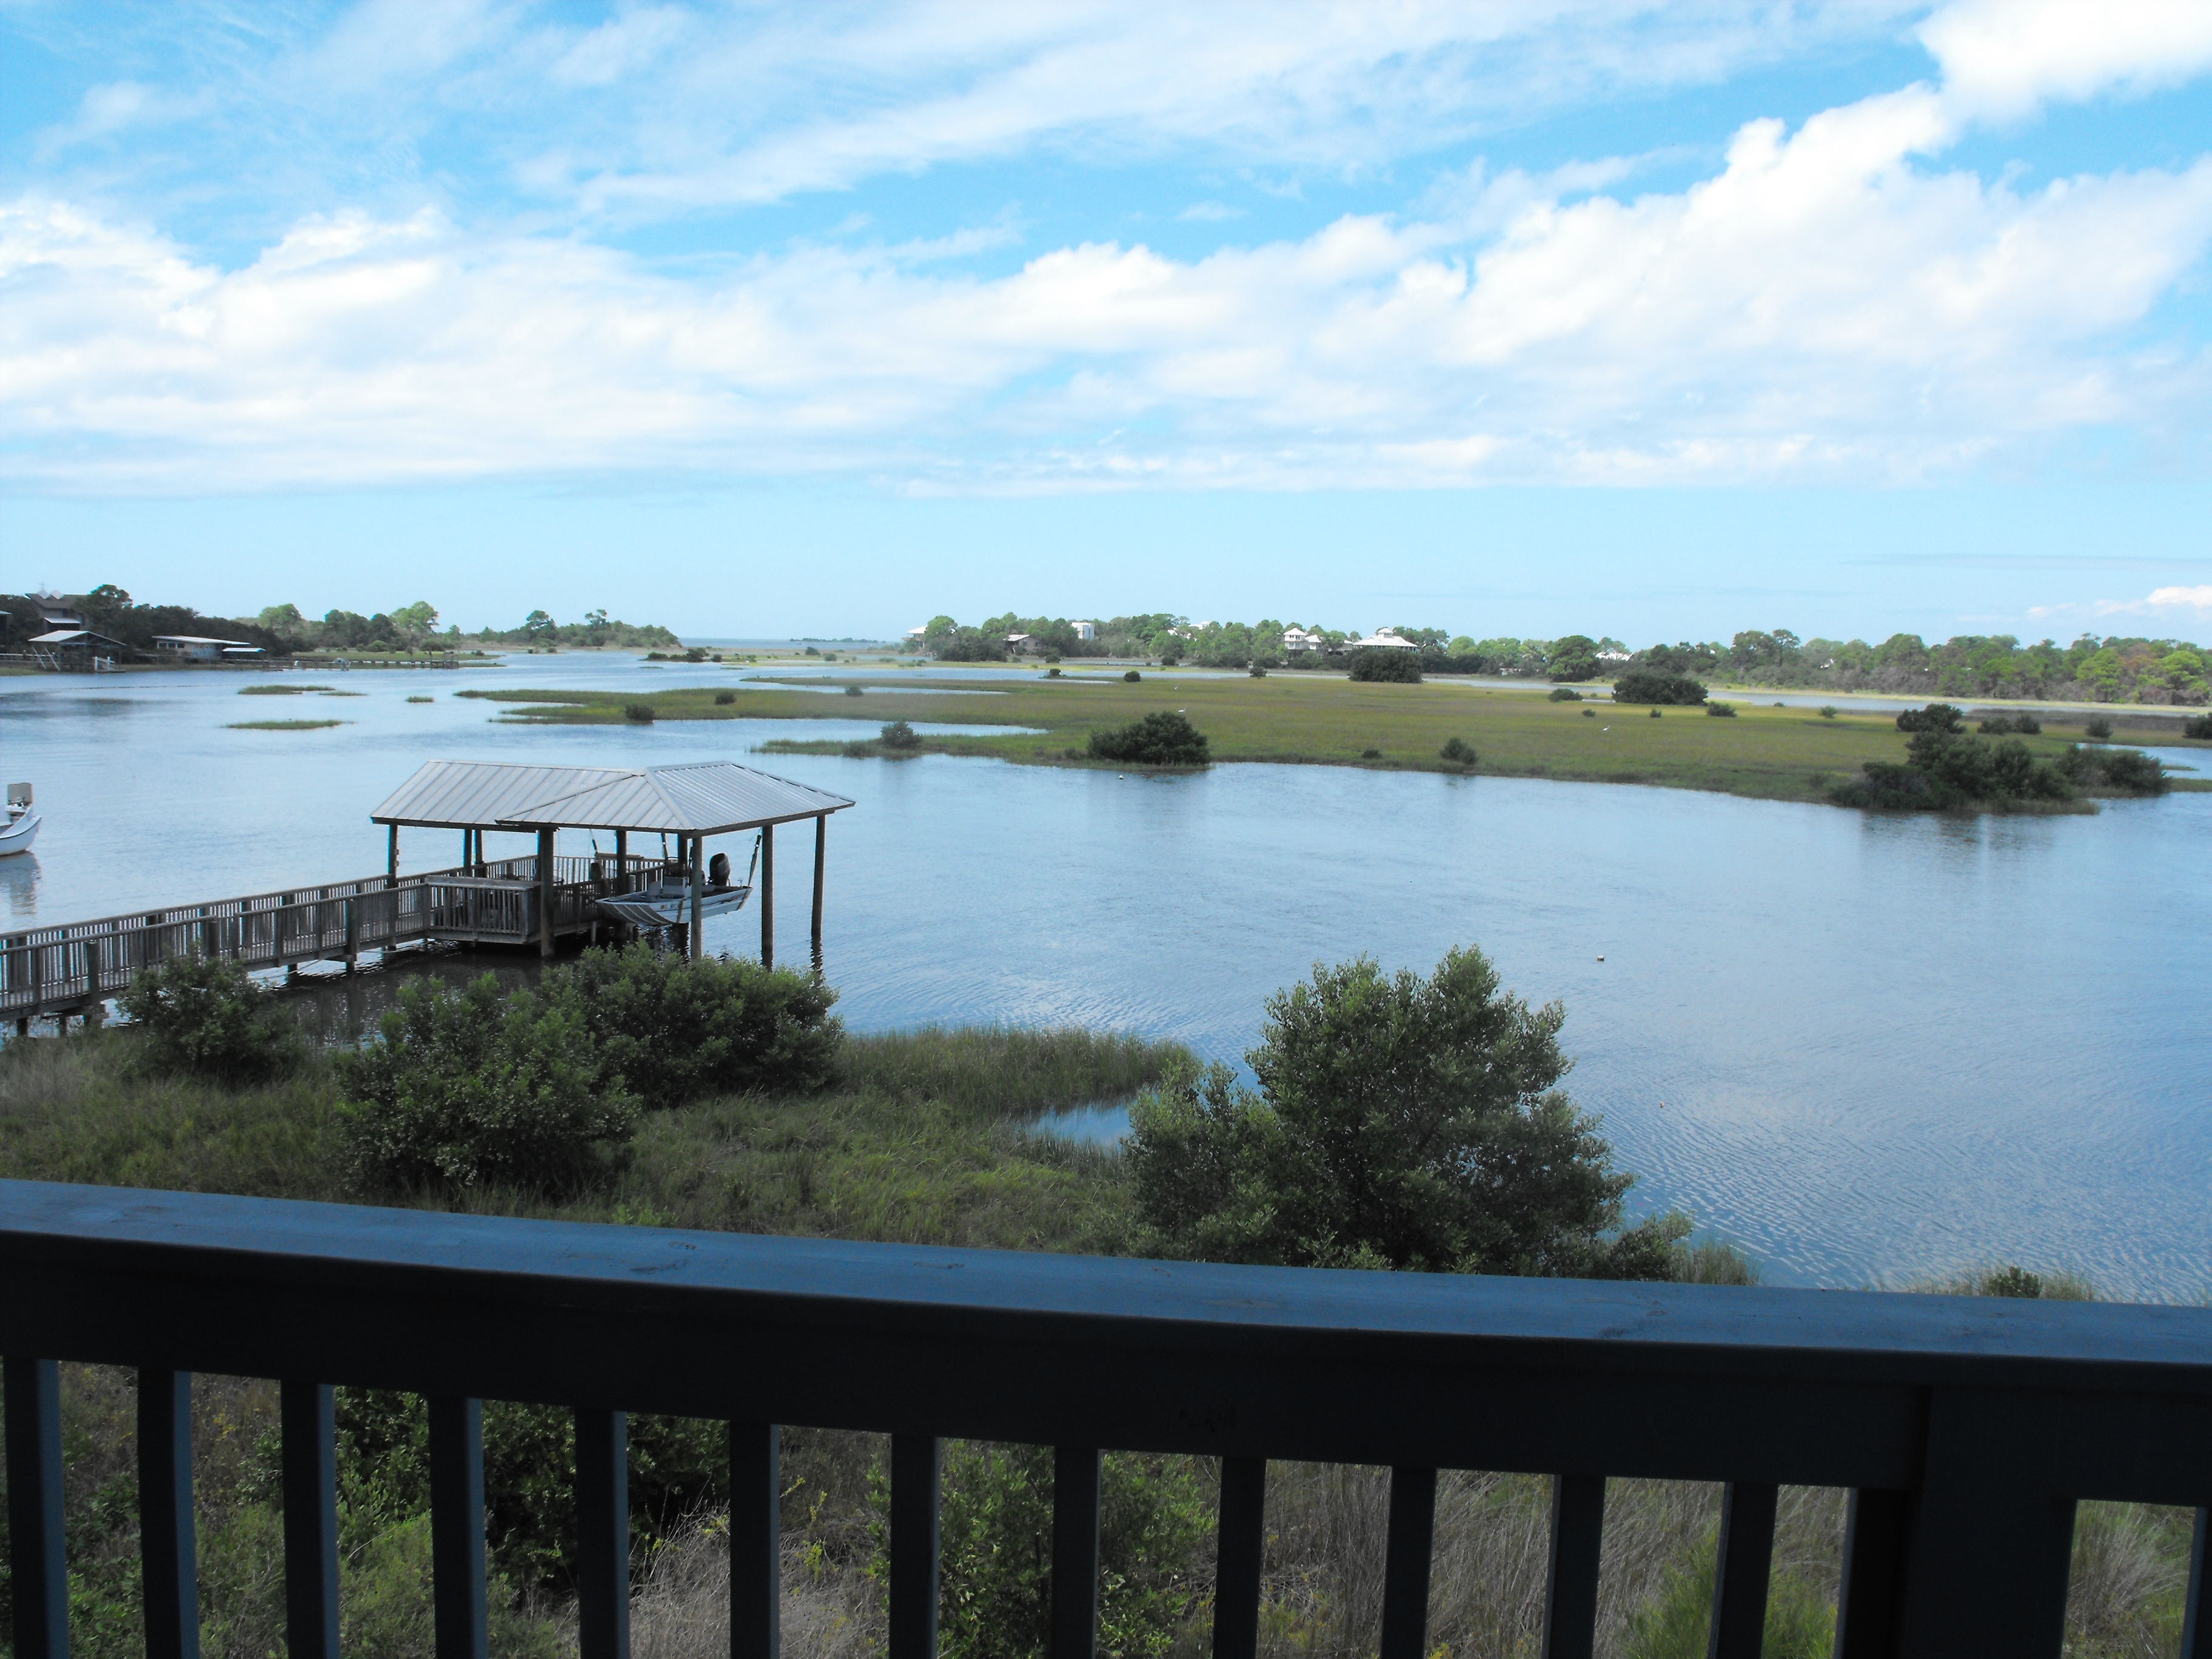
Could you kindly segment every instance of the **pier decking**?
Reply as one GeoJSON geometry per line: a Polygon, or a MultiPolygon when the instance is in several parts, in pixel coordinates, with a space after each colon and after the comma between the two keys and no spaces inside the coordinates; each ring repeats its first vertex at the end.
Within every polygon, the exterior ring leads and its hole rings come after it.
{"type": "MultiPolygon", "coordinates": [[[[260,970],[321,960],[356,963],[365,954],[429,942],[521,946],[536,945],[544,934],[544,884],[534,855],[394,878],[389,875],[0,934],[0,1018],[19,1021],[85,1011],[127,988],[136,972],[147,967],[193,955],[225,957],[260,970]]],[[[551,933],[572,938],[601,925],[592,901],[683,872],[672,860],[609,856],[556,856],[551,872],[551,933]]]]}
{"type": "Polygon", "coordinates": [[[710,836],[758,832],[757,915],[763,963],[773,963],[775,827],[811,820],[816,830],[811,926],[815,967],[820,967],[827,817],[854,804],[846,798],[728,762],[616,769],[444,761],[428,763],[370,816],[389,831],[386,874],[353,881],[0,933],[0,1019],[14,1019],[21,1033],[35,1018],[83,1012],[92,1018],[143,969],[195,955],[233,960],[255,970],[315,961],[359,962],[363,954],[429,943],[532,946],[550,957],[558,940],[628,926],[601,912],[596,902],[664,881],[689,885],[690,921],[671,930],[694,957],[703,951],[702,905],[708,871],[702,844],[710,836]],[[401,828],[460,830],[464,864],[425,873],[398,874],[401,828]],[[555,836],[562,829],[612,832],[617,848],[611,854],[556,855],[555,836]],[[493,831],[535,833],[538,853],[500,860],[483,858],[483,836],[493,831]],[[675,836],[673,858],[629,854],[630,832],[675,836]]]}

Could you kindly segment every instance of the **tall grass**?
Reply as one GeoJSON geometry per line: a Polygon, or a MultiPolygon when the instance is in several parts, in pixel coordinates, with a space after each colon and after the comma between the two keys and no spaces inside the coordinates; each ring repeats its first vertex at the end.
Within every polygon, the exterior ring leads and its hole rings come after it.
{"type": "Polygon", "coordinates": [[[1015,1118],[1073,1106],[1127,1098],[1159,1080],[1171,1064],[1189,1055],[1182,1044],[1072,1027],[1031,1030],[1000,1026],[951,1028],[927,1026],[911,1030],[848,1037],[839,1066],[842,1085],[903,1100],[933,1100],[964,1112],[1015,1118]]]}

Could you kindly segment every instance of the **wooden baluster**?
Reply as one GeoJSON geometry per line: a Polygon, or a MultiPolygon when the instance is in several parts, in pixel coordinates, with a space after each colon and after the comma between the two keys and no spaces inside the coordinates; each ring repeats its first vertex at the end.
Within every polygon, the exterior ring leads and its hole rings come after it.
{"type": "Polygon", "coordinates": [[[488,1602],[484,1529],[484,1495],[481,1401],[471,1398],[434,1395],[427,1401],[429,1434],[434,1643],[435,1659],[485,1659],[488,1653],[488,1602]]]}
{"type": "Polygon", "coordinates": [[[625,1413],[579,1408],[575,1413],[579,1553],[579,1659],[627,1659],[629,1644],[629,1603],[627,1433],[625,1413]]]}
{"type": "Polygon", "coordinates": [[[938,1638],[939,1534],[939,1504],[942,1441],[928,1436],[895,1433],[892,1438],[891,1540],[888,1659],[935,1659],[938,1638]]]}
{"type": "Polygon", "coordinates": [[[1606,1488],[1604,1476],[1580,1474],[1553,1477],[1549,1563],[1541,1653],[1544,1659],[1591,1659],[1594,1650],[1606,1488]]]}
{"type": "Polygon", "coordinates": [[[1898,1492],[1855,1488],[1850,1494],[1838,1603],[1837,1639],[1833,1659],[1889,1659],[1896,1651],[1899,1601],[1910,1494],[1898,1492]]]}
{"type": "Polygon", "coordinates": [[[1097,1659],[1100,1514],[1103,1454],[1096,1448],[1057,1447],[1054,1452],[1053,1561],[1050,1659],[1097,1659]]]}
{"type": "Polygon", "coordinates": [[[4,1407],[15,1659],[68,1659],[68,1588],[65,1559],[58,1362],[10,1355],[4,1359],[4,1407]]]}
{"type": "Polygon", "coordinates": [[[733,1659],[777,1659],[780,1643],[781,1556],[780,1429],[774,1424],[731,1423],[730,1429],[731,1652],[733,1659]]]}
{"type": "Polygon", "coordinates": [[[200,1650],[192,1456],[190,1373],[142,1369],[137,1375],[137,1458],[144,1623],[148,1659],[197,1659],[200,1650]]]}
{"type": "Polygon", "coordinates": [[[2179,1659],[2212,1659],[2212,1593],[2207,1588],[2208,1534],[2212,1533],[2212,1510],[2199,1508],[2196,1513],[2191,1564],[2179,1655],[2179,1659]]]}
{"type": "Polygon", "coordinates": [[[1937,1388],[1931,1395],[1922,1480],[1908,1508],[1896,1652],[1903,1659],[1949,1659],[1966,1653],[2003,1654],[2009,1659],[2054,1659],[2061,1652],[2076,1503],[2053,1486],[2048,1460],[2063,1403],[2058,1396],[2014,1390],[1937,1388]]]}
{"type": "Polygon", "coordinates": [[[811,954],[812,970],[818,978],[823,972],[823,937],[826,862],[826,837],[827,813],[816,817],[811,917],[811,954]]]}
{"type": "Polygon", "coordinates": [[[1255,1659],[1258,1645],[1260,1603],[1264,1562],[1266,1459],[1224,1456],[1221,1463],[1217,1557],[1217,1583],[1212,1644],[1213,1659],[1255,1659]]]}
{"type": "Polygon", "coordinates": [[[339,1659],[338,1565],[336,1500],[334,1390],[329,1385],[288,1379],[280,1383],[281,1458],[287,1616],[287,1659],[339,1659]]]}
{"type": "Polygon", "coordinates": [[[1398,1467],[1392,1469],[1379,1659],[1425,1659],[1426,1620],[1431,1567],[1436,1472],[1433,1468],[1398,1467]]]}
{"type": "Polygon", "coordinates": [[[1771,1484],[1729,1483],[1723,1494],[1708,1647],[1709,1659],[1759,1659],[1763,1641],[1778,1491],[1771,1484]]]}

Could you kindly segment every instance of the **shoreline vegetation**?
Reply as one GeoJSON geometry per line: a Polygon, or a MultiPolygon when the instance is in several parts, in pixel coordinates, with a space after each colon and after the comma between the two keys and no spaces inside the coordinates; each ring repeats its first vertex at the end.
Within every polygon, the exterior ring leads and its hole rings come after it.
{"type": "MultiPolygon", "coordinates": [[[[1692,788],[1753,799],[1826,803],[1864,775],[1866,767],[1906,764],[1911,741],[1893,714],[1730,704],[1737,717],[1721,721],[1691,706],[1651,711],[1591,699],[1553,702],[1547,687],[1501,689],[1449,682],[1358,683],[1331,675],[1221,675],[1153,671],[1137,678],[989,674],[922,683],[859,671],[838,696],[739,679],[731,687],[675,689],[654,694],[655,720],[876,720],[908,727],[898,742],[780,737],[760,745],[763,753],[900,757],[929,753],[988,757],[1030,765],[1127,768],[1091,746],[1152,714],[1180,714],[1204,739],[1209,761],[1336,765],[1692,788]],[[956,735],[915,732],[915,724],[1012,726],[1004,733],[956,735]]],[[[592,690],[471,688],[459,694],[503,705],[503,719],[530,724],[623,724],[626,695],[592,690]]],[[[2015,737],[2032,760],[2059,764],[2099,716],[2051,714],[2035,733],[2015,737]]],[[[2081,800],[2012,802],[2008,810],[2094,811],[2081,800]]],[[[2212,789],[2212,777],[2170,779],[2176,789],[2212,789]]],[[[2093,780],[2081,793],[2122,794],[2093,780]]]]}
{"type": "Polygon", "coordinates": [[[2083,634],[2068,646],[2047,639],[2024,647],[2016,636],[1957,636],[1932,646],[1914,635],[1894,634],[1877,646],[1862,640],[1802,639],[1790,629],[1740,631],[1729,641],[1661,643],[1632,651],[1619,640],[1571,634],[1555,639],[1474,638],[1441,629],[1398,625],[1362,640],[1356,632],[1264,619],[1255,623],[1200,622],[1159,612],[1120,617],[1095,623],[1006,614],[969,627],[940,614],[899,647],[947,662],[981,662],[1038,656],[1049,664],[1085,659],[1135,657],[1163,664],[1234,669],[1342,669],[1367,647],[1411,659],[1424,674],[1509,677],[1574,684],[1634,670],[1730,681],[1744,687],[1881,694],[1929,700],[2001,697],[2191,707],[2212,702],[2205,647],[2185,640],[2083,634]]]}
{"type": "MultiPolygon", "coordinates": [[[[1717,1240],[1692,1247],[1668,1227],[1622,1228],[1603,1143],[1554,1086],[1565,1060],[1549,1043],[1561,1014],[1512,999],[1477,952],[1453,952],[1431,978],[1344,963],[1272,998],[1252,1093],[1173,1043],[1079,1030],[935,1029],[854,1036],[839,1030],[820,981],[733,960],[698,964],[632,951],[574,957],[526,994],[413,982],[368,1050],[343,1055],[311,1045],[284,1018],[285,1000],[216,963],[165,969],[132,988],[130,1025],[0,1046],[0,1173],[8,1176],[391,1204],[616,1223],[1080,1252],[1158,1245],[1211,1258],[1532,1271],[1561,1243],[1570,1269],[1605,1270],[1577,1239],[1667,1261],[1659,1275],[1720,1285],[1755,1281],[1751,1263],[1717,1240]],[[1337,1046],[1401,1042],[1420,1030],[1435,1100],[1407,1104],[1404,1146],[1419,1144],[1441,1103],[1455,1151],[1535,1132],[1588,1176],[1565,1232],[1528,1242],[1492,1229],[1485,1204],[1420,1205],[1316,1255],[1312,1214],[1285,1217],[1249,1203],[1251,1182],[1296,1179],[1306,1205],[1328,1203],[1332,1118],[1369,1105],[1338,1098],[1316,1057],[1337,1046]],[[1074,1143],[1050,1133],[1054,1110],[1136,1096],[1129,1149],[1074,1143]],[[392,1148],[509,1147],[529,1131],[583,1158],[392,1164],[392,1148]],[[1242,1208],[1194,1186],[1186,1150],[1211,1136],[1233,1158],[1242,1208]],[[1460,1089],[1469,1042],[1529,1060],[1486,1093],[1460,1089]],[[586,1048],[622,1076],[591,1075],[589,1121],[563,1105],[561,1073],[586,1048]],[[640,1031],[634,1053],[615,1053],[578,1023],[640,1031]]],[[[429,1650],[427,1425],[420,1399],[346,1388],[337,1396],[343,1610],[347,1651],[381,1656],[429,1650]]],[[[259,1659],[281,1645],[283,1614],[275,1384],[202,1376],[193,1390],[204,1649],[214,1659],[259,1659]]],[[[782,1431],[783,1625],[787,1654],[865,1659],[884,1643],[882,1438],[799,1426],[782,1431]]],[[[1025,1659],[1046,1651],[1050,1449],[954,1441],[945,1448],[943,1643],[950,1659],[1025,1659]]],[[[640,1415],[630,1429],[637,1650],[666,1659],[728,1651],[727,1425],[640,1415]]],[[[1373,1651],[1389,1504],[1387,1470],[1279,1462],[1270,1468],[1262,1650],[1271,1659],[1373,1651]]],[[[1103,1620],[1114,1652],[1194,1659],[1209,1650],[1217,1471],[1206,1459],[1109,1452],[1103,1620]]],[[[556,1659],[575,1652],[572,1419],[559,1409],[488,1401],[483,1416],[495,1654],[556,1659]]],[[[131,1372],[72,1364],[62,1373],[73,1646],[93,1659],[140,1651],[131,1372]]],[[[1460,1470],[1440,1480],[1431,1638],[1467,1659],[1529,1652],[1541,1630],[1550,1487],[1540,1477],[1460,1470]]],[[[1601,1650],[1629,1659],[1689,1659],[1704,1651],[1719,1515],[1717,1488],[1688,1481],[1610,1482],[1601,1592],[1601,1650]]],[[[2181,1620],[2193,1517],[2188,1511],[2087,1502],[2076,1525],[2068,1614],[2072,1652],[2169,1650],[2181,1620]]],[[[1845,1493],[1784,1490],[1765,1653],[1824,1659],[1833,1645],[1845,1493]]],[[[1999,1263],[1899,1287],[1955,1294],[2083,1298],[2084,1280],[1999,1263]]]]}

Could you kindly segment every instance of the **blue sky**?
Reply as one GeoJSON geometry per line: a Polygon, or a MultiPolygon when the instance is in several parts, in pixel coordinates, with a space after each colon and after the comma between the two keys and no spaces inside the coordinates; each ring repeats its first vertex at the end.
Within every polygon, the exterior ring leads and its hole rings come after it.
{"type": "Polygon", "coordinates": [[[1805,634],[2212,632],[2212,8],[2197,0],[1961,0],[1953,4],[1055,5],[69,4],[0,0],[0,587],[109,581],[216,610],[379,608],[425,596],[464,625],[599,606],[701,635],[890,633],[936,612],[1136,611],[1647,640],[1786,625],[1805,634]]]}

